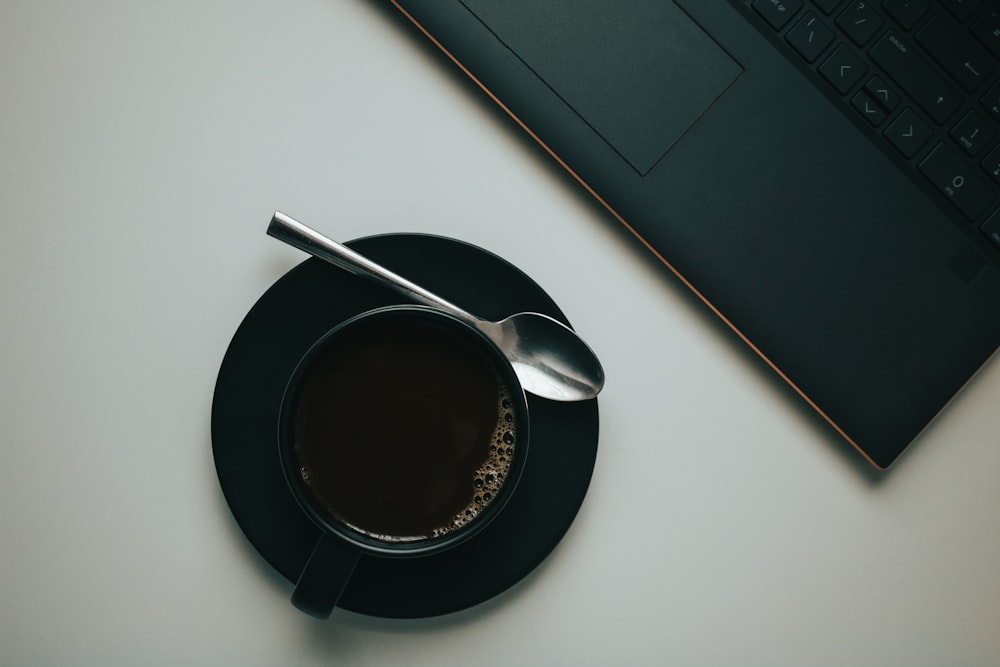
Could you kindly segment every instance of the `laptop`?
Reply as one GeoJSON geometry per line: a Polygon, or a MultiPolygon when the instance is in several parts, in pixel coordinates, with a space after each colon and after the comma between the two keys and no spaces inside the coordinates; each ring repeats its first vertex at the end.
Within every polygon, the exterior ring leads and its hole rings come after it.
{"type": "Polygon", "coordinates": [[[1000,346],[1000,7],[992,0],[572,0],[392,0],[396,7],[444,52],[677,275],[826,421],[878,469],[889,467],[1000,346]]]}

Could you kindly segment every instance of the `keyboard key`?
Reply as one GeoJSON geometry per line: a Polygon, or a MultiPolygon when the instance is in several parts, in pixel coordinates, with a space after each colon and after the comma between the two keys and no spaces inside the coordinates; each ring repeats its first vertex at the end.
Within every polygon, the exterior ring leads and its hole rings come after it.
{"type": "Polygon", "coordinates": [[[873,60],[882,67],[891,78],[913,97],[916,102],[937,122],[943,124],[959,107],[961,99],[956,91],[945,80],[930,69],[924,58],[894,31],[889,31],[870,52],[873,60]]]}
{"type": "Polygon", "coordinates": [[[870,2],[852,1],[838,18],[837,23],[841,28],[858,46],[862,46],[869,41],[882,24],[882,20],[876,10],[872,7],[870,2]]]}
{"type": "Polygon", "coordinates": [[[842,95],[847,93],[861,78],[867,70],[867,66],[848,48],[844,44],[840,44],[827,60],[821,66],[819,71],[842,95]]]}
{"type": "Polygon", "coordinates": [[[966,34],[942,15],[935,15],[916,36],[916,40],[969,92],[976,90],[994,72],[988,54],[967,38],[966,34]]]}
{"type": "Polygon", "coordinates": [[[995,183],[1000,184],[1000,145],[988,154],[981,164],[982,167],[995,183]]]}
{"type": "Polygon", "coordinates": [[[1000,211],[997,211],[987,219],[987,220],[981,228],[981,231],[995,244],[1000,248],[1000,211]]]}
{"type": "Polygon", "coordinates": [[[932,135],[932,131],[915,112],[908,108],[903,110],[897,118],[884,133],[886,137],[894,147],[898,150],[907,158],[911,158],[919,151],[932,135]]]}
{"type": "Polygon", "coordinates": [[[832,13],[843,0],[813,0],[815,5],[819,7],[824,13],[828,15],[832,13]]]}
{"type": "Polygon", "coordinates": [[[882,123],[885,119],[887,114],[865,91],[859,91],[851,101],[852,105],[872,126],[876,127],[882,123]]]}
{"type": "Polygon", "coordinates": [[[920,170],[942,194],[946,196],[968,219],[973,220],[983,214],[993,198],[992,190],[952,148],[940,142],[927,157],[918,165],[920,170]]]}
{"type": "Polygon", "coordinates": [[[1000,9],[992,8],[986,11],[973,25],[971,29],[973,33],[977,38],[996,58],[1000,59],[1000,9]]]}
{"type": "Polygon", "coordinates": [[[808,62],[813,63],[818,57],[834,39],[834,33],[819,20],[814,13],[808,12],[789,33],[786,39],[808,62]]]}
{"type": "Polygon", "coordinates": [[[872,76],[865,85],[865,89],[876,102],[884,109],[891,112],[897,107],[900,101],[899,95],[891,89],[889,85],[883,81],[883,79],[877,76],[872,76]]]}
{"type": "Polygon", "coordinates": [[[974,110],[970,110],[952,130],[951,135],[971,158],[982,152],[992,139],[995,134],[995,130],[988,123],[983,116],[974,110]]]}
{"type": "Polygon", "coordinates": [[[982,98],[981,102],[994,119],[1000,121],[1000,81],[991,88],[991,90],[982,98]]]}
{"type": "Polygon", "coordinates": [[[945,6],[953,15],[961,21],[966,21],[980,5],[983,0],[941,0],[941,4],[945,6]]]}
{"type": "Polygon", "coordinates": [[[794,15],[798,12],[802,5],[801,0],[754,0],[753,5],[754,10],[771,25],[774,30],[781,30],[794,15]]]}
{"type": "Polygon", "coordinates": [[[926,13],[929,8],[928,0],[887,0],[883,3],[883,7],[890,17],[902,26],[905,30],[911,30],[926,13]]]}

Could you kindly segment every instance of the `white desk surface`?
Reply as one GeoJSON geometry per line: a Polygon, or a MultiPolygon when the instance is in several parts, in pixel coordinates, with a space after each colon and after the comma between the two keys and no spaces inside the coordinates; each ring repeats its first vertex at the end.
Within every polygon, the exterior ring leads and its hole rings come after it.
{"type": "Polygon", "coordinates": [[[1000,657],[1000,363],[989,364],[888,474],[877,474],[827,428],[634,240],[387,6],[360,0],[208,0],[204,2],[5,0],[0,7],[0,659],[0,665],[610,665],[999,665],[1000,657]],[[607,369],[598,460],[589,494],[569,534],[545,563],[511,590],[471,610],[422,621],[382,620],[340,611],[324,623],[299,614],[287,602],[292,587],[258,557],[236,526],[217,484],[208,429],[218,364],[240,320],[263,291],[304,256],[264,234],[272,210],[281,209],[341,240],[380,232],[421,231],[461,238],[505,256],[539,281],[598,352],[607,369]]]}

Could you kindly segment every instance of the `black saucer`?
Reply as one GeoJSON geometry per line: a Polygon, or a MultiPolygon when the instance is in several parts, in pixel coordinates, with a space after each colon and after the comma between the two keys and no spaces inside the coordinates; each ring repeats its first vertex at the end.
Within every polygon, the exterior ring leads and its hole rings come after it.
{"type": "MultiPolygon", "coordinates": [[[[284,387],[299,358],[320,335],[344,319],[375,307],[402,302],[394,293],[316,259],[308,259],[281,278],[259,299],[240,325],[223,360],[216,385],[212,414],[213,451],[221,487],[238,524],[256,549],[283,577],[295,582],[318,537],[319,531],[298,507],[283,479],[277,452],[277,415],[284,387]]],[[[344,609],[379,617],[408,618],[435,616],[471,607],[507,589],[533,570],[556,546],[573,521],[585,495],[597,456],[598,402],[558,403],[529,396],[531,431],[529,455],[519,486],[501,515],[477,537],[440,555],[407,559],[363,557],[338,605],[344,609]]],[[[496,320],[517,311],[538,311],[566,321],[556,304],[524,273],[502,259],[475,246],[438,236],[399,234],[364,238],[350,243],[351,247],[478,315],[496,320]]]]}

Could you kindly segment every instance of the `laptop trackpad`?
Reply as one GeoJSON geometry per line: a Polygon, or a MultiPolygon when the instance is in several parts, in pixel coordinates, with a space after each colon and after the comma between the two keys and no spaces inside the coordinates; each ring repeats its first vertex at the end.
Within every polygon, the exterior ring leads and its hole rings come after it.
{"type": "Polygon", "coordinates": [[[535,0],[462,0],[463,4],[609,143],[635,170],[644,175],[744,70],[672,0],[575,0],[571,2],[539,2],[535,0]]]}

